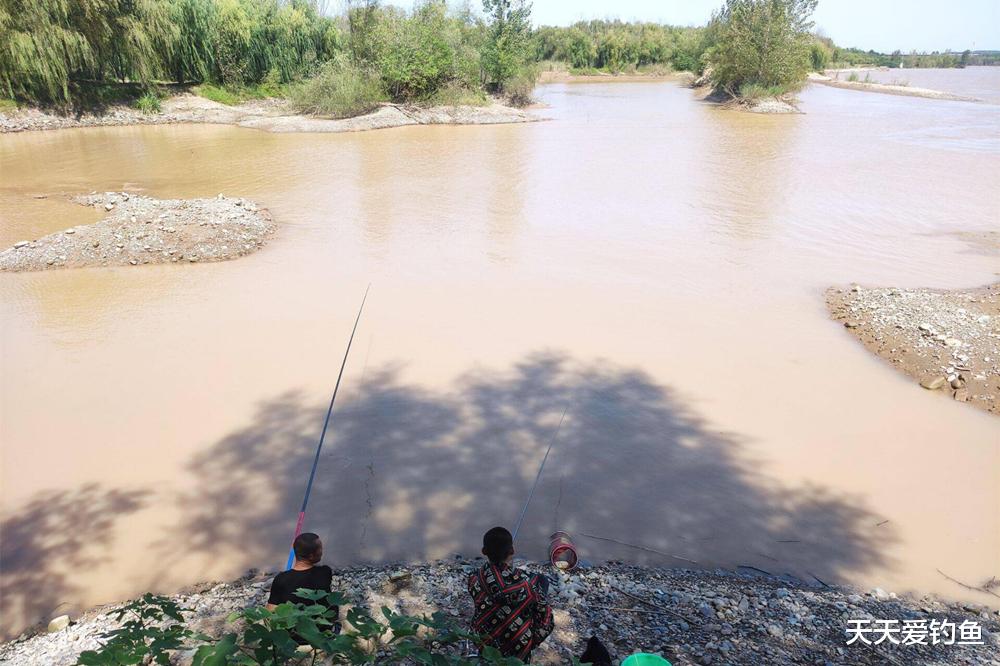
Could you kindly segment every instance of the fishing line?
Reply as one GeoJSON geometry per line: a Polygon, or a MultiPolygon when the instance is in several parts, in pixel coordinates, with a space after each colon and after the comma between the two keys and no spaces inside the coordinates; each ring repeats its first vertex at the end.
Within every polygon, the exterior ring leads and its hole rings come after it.
{"type": "Polygon", "coordinates": [[[546,462],[553,445],[558,435],[565,417],[568,410],[568,404],[563,412],[556,429],[555,429],[537,473],[536,478],[513,531],[512,537],[515,541],[527,510],[539,481],[546,462]]]}
{"type": "MultiPolygon", "coordinates": [[[[321,452],[330,421],[334,404],[344,372],[353,340],[361,317],[371,284],[368,284],[351,333],[329,405],[315,455],[300,511],[298,515],[292,542],[301,534],[307,507],[316,473],[321,452]]],[[[294,546],[291,546],[285,570],[292,568],[295,559],[294,546]]]]}

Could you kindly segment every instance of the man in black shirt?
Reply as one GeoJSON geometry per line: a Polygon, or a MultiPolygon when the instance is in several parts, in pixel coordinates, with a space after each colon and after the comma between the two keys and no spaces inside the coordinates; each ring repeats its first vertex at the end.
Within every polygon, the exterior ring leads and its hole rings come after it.
{"type": "MultiPolygon", "coordinates": [[[[331,592],[332,571],[329,566],[319,564],[323,554],[323,547],[319,536],[314,533],[302,533],[294,540],[293,547],[295,559],[292,569],[279,573],[273,580],[267,604],[267,610],[274,610],[277,605],[287,602],[309,605],[315,602],[299,597],[295,592],[301,588],[331,592]]],[[[329,606],[334,616],[339,616],[339,607],[329,606]]],[[[332,630],[338,634],[341,626],[337,622],[332,630]]],[[[298,642],[306,643],[298,637],[295,637],[298,642]]]]}

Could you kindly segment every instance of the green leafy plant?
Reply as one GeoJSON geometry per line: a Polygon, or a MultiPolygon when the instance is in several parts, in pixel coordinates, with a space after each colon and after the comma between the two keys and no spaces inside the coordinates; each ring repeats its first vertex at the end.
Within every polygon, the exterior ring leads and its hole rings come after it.
{"type": "Polygon", "coordinates": [[[106,641],[100,650],[83,652],[76,663],[80,666],[114,666],[146,663],[169,664],[170,653],[183,647],[187,640],[199,637],[185,627],[184,609],[168,598],[147,593],[143,597],[124,606],[115,615],[115,622],[124,622],[120,628],[107,633],[102,636],[106,641]]]}
{"type": "Polygon", "coordinates": [[[381,608],[381,618],[377,621],[364,608],[352,607],[347,611],[345,629],[339,633],[333,630],[339,620],[332,608],[346,604],[348,600],[342,594],[300,589],[297,595],[314,603],[308,604],[283,603],[272,610],[256,606],[231,614],[227,621],[234,629],[217,639],[191,630],[186,626],[183,613],[188,612],[169,599],[149,594],[123,607],[116,615],[117,622],[128,618],[120,628],[106,634],[103,648],[80,654],[78,666],[121,666],[146,663],[169,664],[172,654],[183,649],[193,651],[192,666],[280,666],[288,664],[391,664],[412,663],[433,666],[474,666],[481,663],[499,666],[521,666],[522,662],[502,655],[492,647],[483,647],[480,658],[463,655],[462,646],[481,643],[479,637],[456,627],[447,615],[439,612],[429,617],[415,617],[397,613],[386,607],[381,608]]]}
{"type": "Polygon", "coordinates": [[[159,113],[161,110],[160,98],[155,92],[147,92],[137,99],[135,105],[143,114],[152,114],[159,113]]]}

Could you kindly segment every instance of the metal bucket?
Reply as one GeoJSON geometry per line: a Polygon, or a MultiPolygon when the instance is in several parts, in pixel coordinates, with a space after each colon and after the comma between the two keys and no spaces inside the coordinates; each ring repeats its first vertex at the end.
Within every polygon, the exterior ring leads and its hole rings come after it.
{"type": "Polygon", "coordinates": [[[565,571],[573,570],[577,565],[578,558],[575,546],[571,540],[569,534],[563,531],[558,531],[551,535],[550,540],[549,556],[551,564],[558,569],[565,571]]]}

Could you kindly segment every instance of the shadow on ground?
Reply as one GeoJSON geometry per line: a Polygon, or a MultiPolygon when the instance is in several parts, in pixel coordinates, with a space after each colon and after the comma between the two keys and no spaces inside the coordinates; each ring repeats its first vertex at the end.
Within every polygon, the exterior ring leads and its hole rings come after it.
{"type": "MultiPolygon", "coordinates": [[[[851,573],[886,564],[882,552],[895,542],[889,529],[871,530],[878,519],[856,498],[836,495],[819,488],[784,488],[744,452],[744,441],[712,429],[666,388],[641,371],[597,363],[588,365],[558,354],[538,354],[503,372],[469,372],[447,393],[405,384],[397,367],[369,371],[356,396],[338,404],[318,470],[305,527],[324,536],[328,563],[430,560],[456,553],[477,554],[483,530],[495,524],[514,524],[563,409],[569,409],[516,544],[526,557],[544,559],[550,533],[557,527],[575,533],[582,556],[589,560],[616,559],[668,566],[735,567],[745,563],[774,573],[836,581],[851,573]],[[670,556],[585,537],[583,533],[643,546],[670,556]]],[[[284,562],[326,408],[292,392],[262,402],[252,422],[224,437],[187,464],[198,491],[180,498],[182,522],[167,530],[152,550],[164,581],[173,563],[192,555],[226,559],[235,573],[249,568],[276,569],[284,562]]],[[[73,587],[66,577],[49,578],[46,562],[61,561],[76,566],[97,566],[114,518],[140,507],[142,496],[90,488],[39,499],[3,524],[5,605],[15,602],[36,613],[57,603],[73,587]]]]}

